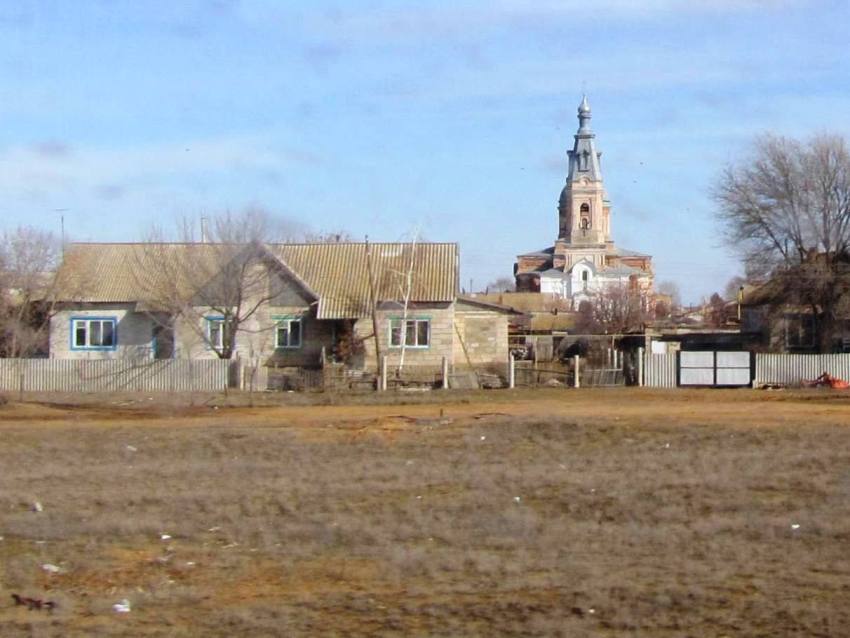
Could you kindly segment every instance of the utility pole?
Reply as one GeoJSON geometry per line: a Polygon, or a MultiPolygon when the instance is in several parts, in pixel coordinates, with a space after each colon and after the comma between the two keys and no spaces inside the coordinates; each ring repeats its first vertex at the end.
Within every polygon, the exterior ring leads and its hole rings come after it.
{"type": "MultiPolygon", "coordinates": [[[[374,278],[371,247],[367,236],[366,235],[365,244],[365,252],[370,294],[370,307],[375,345],[376,361],[376,367],[379,377],[382,373],[382,360],[380,343],[379,338],[379,332],[377,312],[376,286],[374,278]]],[[[380,390],[380,382],[378,386],[380,390]]]]}

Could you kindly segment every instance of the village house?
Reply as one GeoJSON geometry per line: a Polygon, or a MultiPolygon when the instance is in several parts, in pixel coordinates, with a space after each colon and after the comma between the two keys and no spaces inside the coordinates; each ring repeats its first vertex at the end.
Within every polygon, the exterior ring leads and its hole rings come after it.
{"type": "Polygon", "coordinates": [[[503,373],[508,357],[507,324],[511,309],[458,296],[458,246],[453,243],[369,243],[257,244],[236,247],[217,244],[78,243],[69,245],[57,276],[56,311],[50,322],[50,357],[59,359],[168,358],[197,359],[234,358],[275,369],[319,368],[329,362],[339,362],[356,369],[376,370],[375,335],[389,370],[437,371],[445,360],[452,369],[493,369],[503,373]]]}
{"type": "Polygon", "coordinates": [[[581,301],[590,299],[596,294],[620,288],[636,291],[648,298],[652,294],[653,276],[651,255],[616,247],[612,238],[611,223],[611,203],[606,193],[601,170],[601,153],[596,148],[595,135],[590,128],[591,110],[585,95],[578,109],[579,129],[575,135],[573,149],[568,152],[568,176],[559,201],[559,231],[554,245],[540,250],[519,255],[514,266],[517,291],[549,293],[571,300],[573,309],[577,309],[581,301]]]}
{"type": "MultiPolygon", "coordinates": [[[[811,307],[799,304],[788,303],[784,301],[784,293],[773,281],[759,286],[747,286],[741,293],[741,333],[750,339],[752,349],[780,353],[812,354],[820,352],[820,345],[818,341],[817,322],[811,307]]],[[[850,352],[850,297],[845,296],[838,305],[837,311],[838,317],[832,337],[831,351],[835,353],[850,352]]]]}

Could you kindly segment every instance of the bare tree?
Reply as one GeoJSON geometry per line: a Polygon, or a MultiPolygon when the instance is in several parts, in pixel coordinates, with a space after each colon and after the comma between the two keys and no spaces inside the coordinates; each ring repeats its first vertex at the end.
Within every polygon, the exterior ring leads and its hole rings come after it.
{"type": "Polygon", "coordinates": [[[736,275],[729,280],[724,288],[724,299],[728,301],[733,301],[738,299],[740,290],[747,282],[746,277],[736,275]]]}
{"type": "Polygon", "coordinates": [[[0,348],[5,357],[26,357],[41,352],[46,352],[49,324],[52,308],[51,294],[55,284],[55,276],[61,248],[59,240],[51,233],[31,227],[20,227],[12,231],[7,231],[0,238],[0,348]]]}
{"type": "Polygon", "coordinates": [[[286,227],[278,224],[263,210],[247,209],[239,213],[226,212],[203,220],[200,227],[185,220],[180,229],[181,243],[164,242],[160,234],[155,231],[137,254],[136,277],[141,294],[149,308],[149,314],[165,329],[172,329],[177,318],[195,334],[197,338],[222,359],[232,359],[236,348],[238,334],[251,332],[248,326],[260,308],[280,293],[269,277],[268,265],[272,260],[263,245],[264,241],[285,239],[286,227]]]}
{"type": "Polygon", "coordinates": [[[579,304],[576,331],[582,334],[621,334],[642,329],[648,318],[646,294],[638,287],[630,282],[614,286],[607,286],[579,304]]]}
{"type": "Polygon", "coordinates": [[[659,293],[670,297],[670,311],[681,306],[681,294],[678,284],[670,280],[660,281],[656,289],[659,293]]]}
{"type": "Polygon", "coordinates": [[[512,292],[516,290],[516,284],[514,279],[509,277],[499,277],[487,284],[484,290],[488,293],[493,292],[493,293],[512,292]]]}
{"type": "Polygon", "coordinates": [[[766,134],[756,140],[750,157],[725,169],[715,184],[714,196],[719,206],[718,217],[727,241],[741,252],[748,274],[772,279],[775,303],[809,307],[814,319],[819,347],[822,352],[830,351],[839,316],[836,311],[847,290],[850,277],[850,155],[845,139],[837,135],[821,135],[804,142],[766,134]]]}
{"type": "Polygon", "coordinates": [[[407,250],[406,259],[402,270],[392,271],[391,276],[396,279],[398,294],[402,307],[400,346],[400,355],[396,373],[398,377],[402,373],[409,336],[416,338],[415,331],[417,327],[414,323],[413,335],[409,335],[408,324],[408,315],[411,297],[413,289],[416,265],[418,230],[413,233],[412,242],[407,250]]]}
{"type": "Polygon", "coordinates": [[[353,242],[354,240],[351,234],[345,230],[336,230],[334,231],[330,231],[308,232],[303,234],[303,240],[307,243],[315,244],[320,243],[344,243],[353,242]]]}

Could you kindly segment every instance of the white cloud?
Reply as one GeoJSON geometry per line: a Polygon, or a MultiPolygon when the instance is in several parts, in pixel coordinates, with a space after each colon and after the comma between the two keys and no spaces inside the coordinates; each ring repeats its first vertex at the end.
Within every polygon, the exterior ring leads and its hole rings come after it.
{"type": "MultiPolygon", "coordinates": [[[[13,147],[0,153],[0,188],[9,196],[17,195],[30,196],[34,191],[74,193],[91,189],[102,190],[108,184],[110,193],[138,182],[177,181],[199,175],[210,177],[221,172],[234,172],[270,174],[284,170],[288,164],[319,163],[319,158],[311,153],[297,150],[276,151],[269,146],[262,135],[225,137],[174,144],[140,146],[128,148],[72,147],[62,144],[63,153],[44,153],[45,144],[13,147]]],[[[59,148],[60,142],[50,142],[49,148],[59,148]]]]}

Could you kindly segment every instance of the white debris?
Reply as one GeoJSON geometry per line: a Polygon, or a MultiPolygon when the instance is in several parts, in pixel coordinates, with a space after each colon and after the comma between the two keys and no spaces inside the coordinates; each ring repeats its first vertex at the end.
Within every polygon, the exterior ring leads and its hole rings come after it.
{"type": "Polygon", "coordinates": [[[207,531],[212,532],[218,531],[222,528],[218,526],[215,526],[207,529],[209,530],[207,531]]]}
{"type": "Polygon", "coordinates": [[[792,530],[796,530],[800,528],[800,524],[799,524],[793,523],[795,524],[791,524],[791,528],[792,530]]]}
{"type": "Polygon", "coordinates": [[[172,536],[168,534],[164,533],[162,535],[161,533],[160,539],[163,541],[167,541],[172,539],[172,536]]]}
{"type": "Polygon", "coordinates": [[[406,463],[407,466],[410,466],[414,464],[413,460],[407,460],[406,463]]]}
{"type": "Polygon", "coordinates": [[[485,439],[486,441],[486,436],[484,435],[483,434],[480,438],[480,440],[484,441],[485,439]]]}
{"type": "Polygon", "coordinates": [[[422,496],[421,495],[417,495],[416,498],[416,499],[421,500],[422,498],[422,496]]]}
{"type": "Polygon", "coordinates": [[[45,571],[49,573],[59,573],[62,569],[58,566],[50,563],[41,564],[41,568],[45,571]]]}
{"type": "Polygon", "coordinates": [[[113,611],[117,613],[129,613],[131,610],[131,605],[129,599],[124,599],[118,603],[115,603],[112,607],[113,611]]]}
{"type": "Polygon", "coordinates": [[[670,444],[669,443],[665,443],[664,447],[668,449],[670,448],[670,444]]]}
{"type": "Polygon", "coordinates": [[[517,503],[519,503],[521,501],[521,497],[519,496],[515,496],[513,500],[517,503]]]}
{"type": "Polygon", "coordinates": [[[589,610],[588,608],[588,613],[591,614],[595,614],[595,610],[594,608],[590,608],[589,610]]]}
{"type": "Polygon", "coordinates": [[[195,566],[196,563],[193,561],[188,561],[185,563],[187,567],[191,567],[195,566]]]}
{"type": "Polygon", "coordinates": [[[131,452],[135,452],[138,451],[136,447],[132,445],[127,445],[126,444],[125,449],[131,452]]]}
{"type": "Polygon", "coordinates": [[[41,503],[39,501],[35,501],[31,506],[31,510],[34,512],[41,512],[43,511],[43,507],[41,503]]]}

